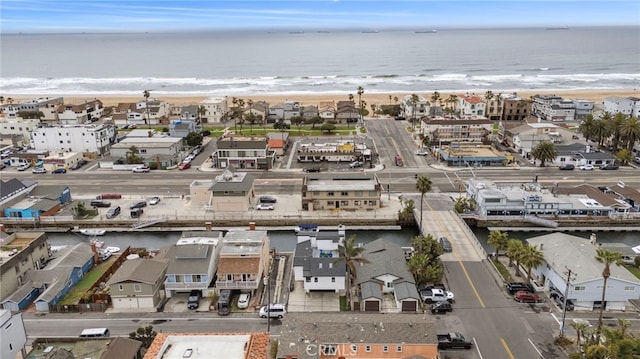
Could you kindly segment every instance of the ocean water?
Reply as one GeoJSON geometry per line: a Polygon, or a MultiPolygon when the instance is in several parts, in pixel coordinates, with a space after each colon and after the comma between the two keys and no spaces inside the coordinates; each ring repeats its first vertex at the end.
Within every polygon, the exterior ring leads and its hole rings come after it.
{"type": "Polygon", "coordinates": [[[245,32],[144,33],[124,34],[0,34],[0,94],[7,95],[139,95],[145,90],[152,90],[154,95],[215,96],[355,93],[358,86],[362,86],[366,93],[394,93],[442,91],[503,92],[542,90],[581,90],[632,89],[640,86],[640,27],[589,27],[564,30],[528,29],[444,29],[434,33],[417,33],[413,31],[383,31],[375,33],[345,32],[314,32],[292,33],[245,32]]]}

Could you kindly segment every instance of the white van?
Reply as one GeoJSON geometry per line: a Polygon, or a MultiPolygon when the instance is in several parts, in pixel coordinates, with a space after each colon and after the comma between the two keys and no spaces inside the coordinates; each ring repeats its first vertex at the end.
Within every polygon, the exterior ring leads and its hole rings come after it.
{"type": "Polygon", "coordinates": [[[92,338],[109,337],[110,333],[108,328],[87,328],[82,331],[80,335],[81,338],[92,338]]]}
{"type": "Polygon", "coordinates": [[[286,313],[286,309],[284,304],[270,304],[269,308],[266,307],[268,306],[264,306],[260,309],[259,316],[262,318],[267,318],[268,316],[271,318],[275,318],[282,319],[286,313]]]}

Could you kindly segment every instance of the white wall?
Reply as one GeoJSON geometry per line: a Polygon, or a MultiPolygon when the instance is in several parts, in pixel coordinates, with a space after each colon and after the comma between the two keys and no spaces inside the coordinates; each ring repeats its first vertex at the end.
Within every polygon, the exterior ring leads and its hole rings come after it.
{"type": "Polygon", "coordinates": [[[308,292],[312,290],[334,290],[337,292],[345,289],[346,278],[343,276],[335,276],[335,282],[332,282],[331,277],[311,277],[310,283],[305,280],[304,284],[305,292],[308,292]]]}
{"type": "Polygon", "coordinates": [[[0,310],[0,358],[16,358],[18,354],[25,345],[27,340],[27,339],[21,312],[13,315],[8,311],[4,310],[0,310]]]}

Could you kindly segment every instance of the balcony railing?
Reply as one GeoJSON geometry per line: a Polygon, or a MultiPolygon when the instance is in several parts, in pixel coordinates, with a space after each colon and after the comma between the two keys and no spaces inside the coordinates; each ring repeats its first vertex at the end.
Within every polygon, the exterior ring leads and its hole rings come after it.
{"type": "Polygon", "coordinates": [[[257,289],[259,285],[259,281],[257,280],[253,280],[255,281],[217,281],[215,286],[219,289],[257,289]]]}
{"type": "Polygon", "coordinates": [[[195,289],[206,289],[207,287],[207,283],[203,282],[166,282],[164,283],[165,289],[182,289],[186,290],[195,289]]]}

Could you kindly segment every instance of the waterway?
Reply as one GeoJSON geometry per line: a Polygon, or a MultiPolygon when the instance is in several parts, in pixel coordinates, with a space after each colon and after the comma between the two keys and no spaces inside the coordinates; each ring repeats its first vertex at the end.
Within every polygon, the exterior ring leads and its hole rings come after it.
{"type": "MultiPolygon", "coordinates": [[[[157,249],[164,246],[174,244],[181,236],[181,232],[110,232],[98,238],[107,246],[114,246],[122,248],[129,246],[137,248],[157,249]]],[[[355,235],[357,243],[367,243],[380,238],[385,239],[403,246],[409,246],[412,240],[418,233],[415,228],[407,228],[400,230],[360,231],[351,231],[347,229],[347,236],[355,235]]],[[[596,232],[597,241],[601,243],[620,243],[632,247],[640,245],[640,231],[635,232],[596,232]]],[[[293,252],[296,244],[296,236],[294,231],[268,231],[271,247],[278,252],[293,252]]],[[[88,241],[88,237],[77,233],[48,233],[49,241],[52,246],[64,246],[73,245],[84,241],[88,241]]],[[[486,244],[489,231],[485,228],[471,228],[478,239],[487,252],[494,250],[486,244]]],[[[540,235],[549,234],[549,232],[508,232],[510,238],[525,240],[540,235]]],[[[588,240],[592,232],[587,230],[582,232],[569,232],[570,234],[584,238],[588,240]]]]}

